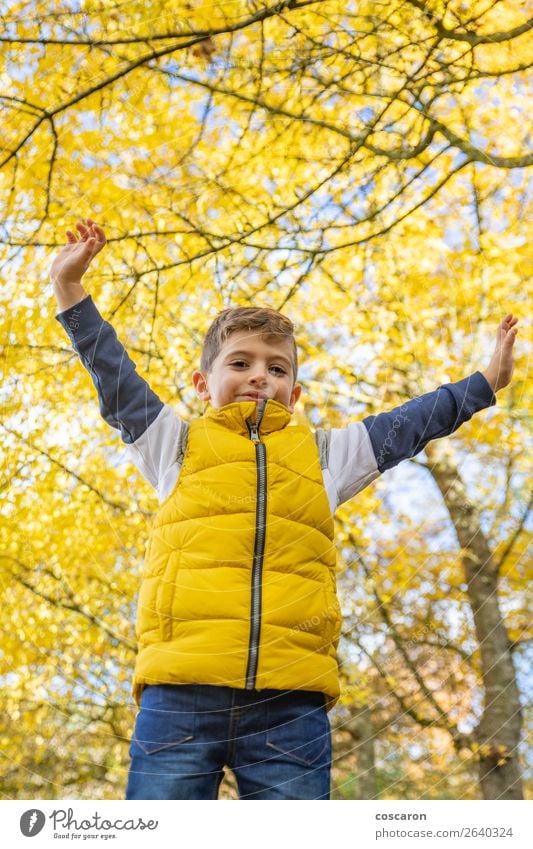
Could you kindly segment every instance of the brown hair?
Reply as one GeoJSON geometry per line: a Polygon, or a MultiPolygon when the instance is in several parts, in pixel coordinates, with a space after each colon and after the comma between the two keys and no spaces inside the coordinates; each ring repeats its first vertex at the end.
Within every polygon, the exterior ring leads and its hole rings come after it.
{"type": "Polygon", "coordinates": [[[275,336],[292,340],[294,382],[296,382],[298,365],[296,343],[294,337],[294,327],[290,319],[275,310],[268,308],[242,307],[234,307],[226,309],[219,313],[207,331],[202,351],[200,367],[205,374],[211,370],[214,361],[221,349],[223,344],[231,334],[237,331],[259,329],[262,336],[268,337],[275,336]]]}

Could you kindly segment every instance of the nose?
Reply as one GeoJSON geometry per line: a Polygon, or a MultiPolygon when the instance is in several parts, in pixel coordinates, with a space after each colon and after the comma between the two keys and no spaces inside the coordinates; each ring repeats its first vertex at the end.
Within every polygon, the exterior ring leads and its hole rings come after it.
{"type": "Polygon", "coordinates": [[[262,384],[266,382],[266,378],[267,370],[265,365],[259,363],[254,366],[253,373],[249,379],[251,384],[262,384]]]}

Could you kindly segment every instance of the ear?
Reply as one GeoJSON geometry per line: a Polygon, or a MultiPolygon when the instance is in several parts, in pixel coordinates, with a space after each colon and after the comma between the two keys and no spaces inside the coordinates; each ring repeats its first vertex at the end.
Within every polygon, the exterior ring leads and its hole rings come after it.
{"type": "Polygon", "coordinates": [[[296,403],[300,397],[302,390],[302,386],[299,384],[295,384],[292,391],[289,403],[288,408],[291,413],[294,411],[294,407],[296,403]]]}
{"type": "Polygon", "coordinates": [[[207,384],[207,375],[204,375],[201,371],[197,370],[192,375],[193,384],[196,390],[198,396],[202,401],[207,401],[211,398],[210,393],[207,384]]]}

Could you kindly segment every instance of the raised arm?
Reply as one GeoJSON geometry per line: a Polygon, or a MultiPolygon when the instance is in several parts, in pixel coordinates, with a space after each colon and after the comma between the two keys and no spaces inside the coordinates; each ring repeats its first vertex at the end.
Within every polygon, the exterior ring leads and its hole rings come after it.
{"type": "Polygon", "coordinates": [[[103,319],[91,297],[84,289],[78,274],[85,264],[85,270],[98,251],[105,245],[104,231],[88,219],[79,229],[82,236],[78,243],[71,231],[67,231],[67,244],[52,264],[51,275],[58,304],[63,310],[55,316],[68,335],[77,354],[90,375],[97,390],[100,411],[105,421],[120,432],[121,439],[128,445],[128,457],[157,490],[161,497],[165,496],[176,457],[176,448],[183,424],[170,406],[163,403],[149,385],[136,371],[136,365],[130,358],[111,324],[103,319]]]}
{"type": "Polygon", "coordinates": [[[79,240],[71,229],[66,231],[67,242],[54,259],[50,271],[50,275],[59,309],[63,311],[78,303],[88,295],[81,282],[83,276],[96,255],[105,247],[106,241],[104,230],[90,219],[77,222],[76,227],[80,236],[79,240]]]}
{"type": "Polygon", "coordinates": [[[75,351],[90,375],[97,390],[100,409],[103,418],[110,426],[119,430],[122,440],[127,444],[134,444],[158,416],[164,405],[148,384],[136,371],[136,365],[130,358],[111,324],[102,318],[91,296],[87,295],[83,300],[56,315],[56,319],[63,327],[70,338],[75,351]]]}
{"type": "Polygon", "coordinates": [[[496,404],[495,393],[510,383],[514,365],[512,351],[517,331],[517,320],[510,313],[498,325],[495,348],[486,371],[479,371],[455,383],[447,383],[433,391],[412,399],[389,411],[365,418],[360,422],[327,432],[327,465],[325,477],[332,505],[337,506],[355,495],[382,473],[422,451],[430,440],[450,435],[478,411],[496,404]]]}
{"type": "Polygon", "coordinates": [[[390,412],[369,417],[364,420],[375,453],[378,470],[382,472],[421,451],[430,440],[451,434],[478,411],[496,403],[495,393],[509,384],[514,369],[513,348],[517,332],[517,318],[509,313],[498,325],[495,346],[489,365],[483,372],[477,371],[473,375],[455,383],[449,383],[436,390],[414,399],[390,412]]]}
{"type": "Polygon", "coordinates": [[[451,434],[462,424],[470,419],[474,413],[495,403],[494,393],[480,371],[456,383],[445,384],[433,391],[410,400],[392,410],[367,417],[344,428],[337,428],[326,431],[327,445],[327,467],[325,471],[325,481],[333,510],[363,489],[384,472],[420,452],[430,440],[451,434]]]}
{"type": "Polygon", "coordinates": [[[497,331],[495,347],[490,361],[488,367],[484,370],[483,374],[491,386],[494,392],[496,392],[505,387],[510,383],[514,368],[513,348],[516,338],[518,330],[517,324],[518,318],[509,313],[503,318],[498,327],[497,331]]]}
{"type": "Polygon", "coordinates": [[[390,411],[365,418],[363,424],[368,433],[375,457],[378,470],[382,473],[396,465],[403,460],[414,456],[421,451],[430,440],[450,435],[480,410],[495,404],[496,400],[491,387],[481,372],[477,371],[472,375],[457,382],[445,384],[437,389],[408,401],[390,411]]]}

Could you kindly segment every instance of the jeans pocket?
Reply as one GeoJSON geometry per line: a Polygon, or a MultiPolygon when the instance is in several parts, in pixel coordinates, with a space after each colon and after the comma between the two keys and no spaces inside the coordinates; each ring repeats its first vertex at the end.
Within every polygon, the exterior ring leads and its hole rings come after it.
{"type": "Polygon", "coordinates": [[[323,694],[300,691],[269,700],[267,704],[267,721],[266,746],[290,760],[306,766],[316,766],[326,764],[331,758],[331,731],[323,694]]]}
{"type": "Polygon", "coordinates": [[[150,755],[165,750],[169,750],[194,739],[196,702],[196,685],[150,685],[143,690],[139,712],[136,719],[132,745],[136,744],[144,754],[150,755]]]}

